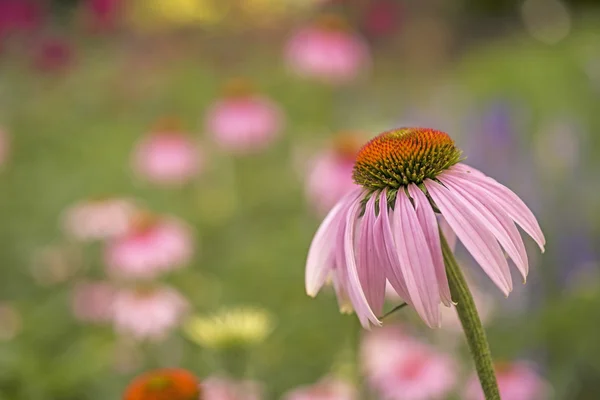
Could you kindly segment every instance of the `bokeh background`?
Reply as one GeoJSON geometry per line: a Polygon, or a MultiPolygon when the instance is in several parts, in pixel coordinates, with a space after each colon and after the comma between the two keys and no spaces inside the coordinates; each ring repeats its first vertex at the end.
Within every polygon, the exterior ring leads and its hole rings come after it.
{"type": "MultiPolygon", "coordinates": [[[[518,387],[544,386],[530,395],[512,394],[505,399],[597,399],[600,388],[600,283],[598,279],[600,230],[600,5],[595,1],[524,0],[451,1],[357,0],[0,0],[0,400],[116,400],[134,375],[151,368],[179,365],[219,387],[208,399],[277,399],[299,386],[323,382],[305,398],[383,398],[387,395],[369,377],[367,340],[374,334],[361,331],[355,317],[341,314],[331,289],[310,300],[304,293],[304,262],[311,238],[327,210],[349,188],[352,159],[361,143],[382,131],[401,126],[428,126],[448,132],[463,150],[467,162],[511,187],[532,208],[547,236],[547,252],[540,256],[530,240],[531,274],[525,287],[515,275],[515,290],[508,299],[486,281],[459,247],[458,256],[476,287],[494,355],[506,372],[513,365],[527,365],[534,377],[525,382],[512,375],[518,387]],[[334,380],[348,391],[330,389],[334,380]]],[[[437,395],[404,391],[403,385],[425,387],[444,376],[421,371],[428,359],[400,364],[396,377],[387,378],[395,399],[462,398],[473,369],[451,310],[441,331],[429,331],[410,309],[403,309],[385,320],[387,325],[427,347],[426,354],[453,360],[451,383],[437,395]]],[[[400,302],[391,295],[387,310],[400,302]]]]}

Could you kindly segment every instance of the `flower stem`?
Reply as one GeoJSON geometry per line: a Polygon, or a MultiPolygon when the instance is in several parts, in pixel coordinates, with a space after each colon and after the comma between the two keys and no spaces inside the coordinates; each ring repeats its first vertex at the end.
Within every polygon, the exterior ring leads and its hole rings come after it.
{"type": "Polygon", "coordinates": [[[472,296],[465,279],[457,262],[442,233],[440,231],[443,255],[451,293],[454,302],[456,302],[456,309],[464,331],[471,354],[474,360],[476,369],[486,400],[500,400],[500,396],[488,342],[472,296]]]}

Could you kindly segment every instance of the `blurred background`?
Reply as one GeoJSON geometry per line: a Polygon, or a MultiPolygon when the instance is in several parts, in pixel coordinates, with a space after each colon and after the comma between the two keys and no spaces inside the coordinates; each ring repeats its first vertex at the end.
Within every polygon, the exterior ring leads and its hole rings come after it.
{"type": "MultiPolygon", "coordinates": [[[[442,330],[429,330],[409,308],[391,315],[382,330],[361,331],[355,317],[340,313],[332,289],[311,300],[304,292],[304,263],[310,241],[324,215],[351,186],[352,160],[362,142],[383,131],[400,126],[427,126],[448,132],[463,150],[467,162],[512,188],[534,210],[548,239],[547,252],[540,256],[529,239],[531,272],[526,286],[515,277],[515,290],[508,300],[485,280],[461,248],[457,253],[476,289],[505,400],[597,399],[600,388],[600,282],[598,277],[600,232],[600,4],[596,1],[514,0],[54,0],[0,0],[0,400],[116,400],[132,377],[149,368],[179,366],[195,372],[206,384],[206,399],[477,399],[469,390],[474,372],[453,311],[448,309],[442,330]]],[[[400,303],[392,294],[387,309],[400,303]]]]}

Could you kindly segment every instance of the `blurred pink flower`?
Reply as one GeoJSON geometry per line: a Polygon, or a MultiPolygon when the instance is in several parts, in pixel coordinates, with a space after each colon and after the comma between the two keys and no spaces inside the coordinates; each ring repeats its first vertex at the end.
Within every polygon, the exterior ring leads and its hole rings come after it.
{"type": "Polygon", "coordinates": [[[395,400],[417,400],[444,399],[454,387],[456,380],[456,365],[448,356],[439,353],[431,347],[405,334],[395,327],[374,330],[365,337],[361,348],[363,365],[369,383],[384,399],[395,400]]]}
{"type": "Polygon", "coordinates": [[[366,42],[359,36],[349,29],[341,18],[334,16],[325,16],[311,26],[303,28],[293,34],[285,48],[285,58],[292,71],[302,77],[312,78],[322,82],[333,84],[341,84],[354,80],[365,69],[370,65],[370,53],[366,42]]]}
{"type": "Polygon", "coordinates": [[[110,321],[112,317],[113,305],[113,301],[115,293],[115,288],[107,282],[96,281],[98,282],[85,281],[76,283],[72,295],[72,301],[71,305],[74,316],[82,322],[99,323],[110,321]]]}
{"type": "Polygon", "coordinates": [[[341,140],[336,144],[334,148],[325,150],[314,159],[308,174],[306,185],[306,193],[309,201],[317,211],[323,214],[327,212],[345,195],[357,187],[352,178],[352,174],[355,158],[360,146],[349,137],[345,140],[341,140]]]}
{"type": "Polygon", "coordinates": [[[0,302],[0,342],[5,341],[9,341],[13,339],[22,331],[23,323],[21,315],[15,307],[11,303],[5,302],[0,302]]]}
{"type": "Polygon", "coordinates": [[[357,398],[356,390],[348,382],[333,378],[326,378],[315,384],[299,387],[284,395],[283,400],[353,400],[357,398]]]}
{"type": "Polygon", "coordinates": [[[255,381],[248,380],[238,381],[223,377],[211,376],[204,380],[201,385],[202,400],[259,400],[263,398],[263,389],[261,384],[255,381]]]}
{"type": "Polygon", "coordinates": [[[364,28],[368,35],[379,37],[388,35],[397,30],[401,22],[402,3],[394,0],[377,0],[370,3],[365,13],[364,20],[364,28]]]}
{"type": "Polygon", "coordinates": [[[108,198],[91,199],[79,202],[71,206],[64,211],[62,217],[62,226],[65,233],[72,238],[80,241],[97,240],[101,240],[121,235],[125,233],[129,227],[131,219],[135,212],[136,208],[134,202],[128,199],[115,197],[115,198],[106,197],[108,198]]]}
{"type": "Polygon", "coordinates": [[[194,252],[194,240],[192,231],[184,222],[172,217],[158,217],[146,214],[140,214],[134,220],[129,230],[124,234],[109,241],[105,249],[105,261],[108,273],[111,277],[119,279],[152,279],[162,273],[186,266],[192,259],[194,252]]]}
{"type": "Polygon", "coordinates": [[[73,63],[73,49],[70,43],[61,38],[53,37],[55,38],[42,38],[33,49],[32,63],[34,68],[40,71],[54,73],[64,72],[73,63]]]}
{"type": "Polygon", "coordinates": [[[0,0],[0,40],[8,35],[21,32],[28,33],[36,30],[40,28],[43,22],[44,16],[43,9],[40,2],[31,0],[0,0]]]}
{"type": "Polygon", "coordinates": [[[283,127],[284,123],[283,113],[279,106],[267,97],[257,94],[244,82],[236,80],[227,85],[225,89],[225,96],[215,102],[208,110],[206,114],[206,129],[213,137],[216,143],[223,149],[237,153],[247,153],[261,150],[267,147],[276,139],[283,127]]]}
{"type": "Polygon", "coordinates": [[[85,21],[88,28],[96,32],[105,32],[110,31],[116,28],[123,12],[123,0],[87,0],[83,3],[85,21]]]}
{"type": "Polygon", "coordinates": [[[181,185],[189,181],[202,171],[203,163],[203,156],[199,148],[190,135],[175,131],[157,131],[149,134],[140,141],[134,150],[132,162],[133,168],[138,176],[152,183],[163,185],[181,185]]]}
{"type": "Polygon", "coordinates": [[[168,333],[180,323],[189,306],[185,298],[175,289],[165,286],[152,286],[133,289],[122,289],[115,294],[113,305],[113,321],[116,332],[122,335],[131,336],[135,339],[163,340],[167,337],[168,333]]]}
{"type": "MultiPolygon", "coordinates": [[[[548,383],[536,373],[532,366],[524,362],[515,362],[508,364],[496,364],[496,373],[501,396],[505,400],[543,400],[548,398],[550,390],[548,383]]],[[[484,400],[484,396],[479,382],[476,376],[472,376],[467,385],[464,395],[464,400],[484,400]]]]}

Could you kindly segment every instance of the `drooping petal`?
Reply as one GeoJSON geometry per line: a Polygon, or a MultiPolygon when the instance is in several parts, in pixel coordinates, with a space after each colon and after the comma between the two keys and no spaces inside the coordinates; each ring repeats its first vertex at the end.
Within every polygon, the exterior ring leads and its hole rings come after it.
{"type": "Polygon", "coordinates": [[[488,196],[486,192],[476,185],[463,179],[459,179],[453,176],[446,176],[443,174],[438,177],[441,182],[459,192],[473,207],[474,212],[490,229],[504,249],[514,262],[525,280],[528,272],[528,259],[525,247],[522,239],[513,221],[503,210],[500,205],[488,196]]]}
{"type": "Polygon", "coordinates": [[[457,242],[457,238],[456,234],[452,229],[445,218],[441,215],[438,215],[439,226],[441,231],[445,238],[450,249],[453,251],[455,250],[457,242]]]}
{"type": "Polygon", "coordinates": [[[430,195],[444,216],[463,244],[492,280],[507,296],[512,289],[512,282],[507,261],[503,255],[500,247],[493,235],[478,219],[467,205],[459,199],[453,191],[428,178],[424,183],[430,195]]]}
{"type": "Polygon", "coordinates": [[[400,264],[412,302],[418,313],[430,327],[439,327],[441,323],[441,316],[439,308],[440,296],[434,265],[427,241],[420,224],[415,210],[409,198],[403,190],[398,190],[395,207],[392,212],[392,216],[395,240],[399,256],[400,264]]]}
{"type": "Polygon", "coordinates": [[[358,197],[351,205],[346,214],[346,224],[344,232],[344,244],[343,249],[345,257],[348,291],[351,300],[355,311],[363,327],[368,329],[370,326],[369,321],[374,324],[379,326],[381,323],[369,305],[359,278],[356,259],[355,242],[356,229],[357,221],[362,204],[358,197]]]}
{"type": "Polygon", "coordinates": [[[449,169],[446,173],[471,182],[480,186],[495,200],[499,203],[504,210],[527,234],[533,238],[543,253],[545,242],[545,238],[536,218],[523,201],[513,192],[508,188],[495,180],[468,166],[459,163],[449,169]]]}
{"type": "Polygon", "coordinates": [[[451,296],[445,269],[441,248],[438,223],[434,212],[426,196],[416,185],[413,184],[408,186],[408,191],[413,200],[418,220],[426,239],[431,255],[442,302],[448,307],[452,304],[451,296]]]}
{"type": "Polygon", "coordinates": [[[384,264],[385,275],[396,292],[408,305],[413,305],[407,288],[406,281],[403,275],[399,260],[400,255],[396,247],[392,229],[392,223],[389,216],[389,211],[387,205],[387,191],[383,190],[380,195],[379,202],[380,209],[375,228],[375,241],[378,247],[380,258],[384,264]]]}
{"type": "Polygon", "coordinates": [[[357,189],[338,202],[323,221],[316,233],[309,248],[306,265],[305,282],[306,291],[308,295],[314,297],[323,285],[333,265],[333,250],[335,243],[335,239],[339,226],[340,221],[343,217],[343,210],[348,203],[348,199],[355,197],[360,193],[360,189],[357,189]]]}
{"type": "Polygon", "coordinates": [[[376,248],[374,232],[375,226],[375,204],[376,196],[372,195],[366,205],[359,232],[357,239],[357,264],[358,272],[361,284],[368,302],[374,312],[379,315],[382,311],[385,298],[385,291],[386,279],[383,266],[379,259],[379,255],[376,248]]]}

